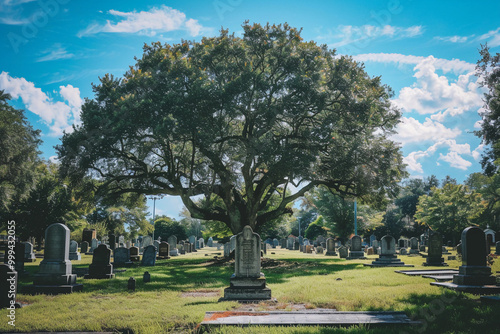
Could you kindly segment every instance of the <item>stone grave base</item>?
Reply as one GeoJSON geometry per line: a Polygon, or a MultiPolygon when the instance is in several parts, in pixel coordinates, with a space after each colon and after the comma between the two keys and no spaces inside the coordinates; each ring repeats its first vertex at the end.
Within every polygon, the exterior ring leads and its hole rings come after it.
{"type": "Polygon", "coordinates": [[[412,265],[407,265],[399,259],[398,259],[396,255],[379,255],[381,256],[370,264],[364,264],[364,266],[377,267],[415,267],[412,265]]]}
{"type": "Polygon", "coordinates": [[[266,288],[266,280],[264,277],[256,278],[238,278],[232,277],[230,280],[230,287],[225,289],[224,290],[224,296],[220,301],[227,300],[247,301],[262,300],[267,300],[271,299],[271,290],[268,288],[266,288]]]}
{"type": "Polygon", "coordinates": [[[327,252],[326,251],[325,256],[336,256],[339,255],[335,252],[327,252]]]}
{"type": "Polygon", "coordinates": [[[422,275],[423,278],[429,278],[433,279],[437,282],[441,282],[452,281],[454,275],[422,275]]]}
{"type": "Polygon", "coordinates": [[[349,255],[346,259],[348,260],[357,259],[366,259],[366,258],[363,251],[351,251],[350,250],[349,255]]]}
{"type": "Polygon", "coordinates": [[[427,260],[421,265],[426,266],[448,266],[448,264],[444,262],[444,258],[434,258],[434,259],[427,257],[427,260]]]}
{"type": "Polygon", "coordinates": [[[431,285],[439,286],[457,291],[462,292],[481,295],[485,295],[500,294],[500,286],[496,285],[461,285],[450,282],[430,282],[431,285]]]}
{"type": "Polygon", "coordinates": [[[69,256],[69,260],[75,260],[80,261],[81,259],[81,254],[76,254],[74,255],[70,254],[69,256]]]}
{"type": "Polygon", "coordinates": [[[33,294],[48,294],[52,295],[63,294],[67,294],[75,292],[79,292],[83,290],[83,284],[73,284],[69,285],[31,285],[23,287],[23,293],[35,295],[33,294]]]}
{"type": "Polygon", "coordinates": [[[175,250],[170,250],[170,256],[179,256],[179,254],[178,249],[173,249],[175,250]]]}
{"type": "Polygon", "coordinates": [[[432,269],[428,270],[397,270],[394,272],[411,276],[415,276],[432,275],[436,276],[441,275],[453,275],[458,274],[458,270],[452,269],[432,269]]]}
{"type": "Polygon", "coordinates": [[[203,327],[220,326],[279,326],[338,326],[367,325],[371,327],[378,325],[419,325],[420,321],[413,321],[403,312],[389,312],[377,311],[355,312],[340,312],[333,310],[323,310],[319,311],[311,310],[303,311],[274,311],[254,312],[256,311],[242,312],[234,311],[206,312],[204,320],[200,325],[203,327]]]}

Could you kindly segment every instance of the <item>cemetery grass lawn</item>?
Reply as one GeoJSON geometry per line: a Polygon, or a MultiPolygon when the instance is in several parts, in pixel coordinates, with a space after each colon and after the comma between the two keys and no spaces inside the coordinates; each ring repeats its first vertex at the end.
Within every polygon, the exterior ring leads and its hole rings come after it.
{"type": "MultiPolygon", "coordinates": [[[[394,273],[398,269],[423,269],[422,263],[426,260],[419,256],[399,256],[407,264],[414,264],[416,268],[368,268],[361,264],[373,261],[377,256],[369,256],[369,260],[342,260],[338,258],[277,249],[266,255],[262,270],[266,275],[267,283],[278,303],[262,303],[253,306],[255,310],[281,310],[325,308],[332,308],[342,311],[403,311],[414,320],[421,320],[423,324],[413,327],[382,327],[356,326],[351,328],[301,327],[226,327],[197,330],[212,333],[295,333],[413,333],[500,333],[500,305],[488,306],[480,303],[479,297],[468,294],[460,294],[430,285],[431,279],[410,276],[394,273]]],[[[84,283],[83,292],[56,296],[18,294],[18,300],[29,305],[16,310],[15,328],[7,324],[7,310],[0,310],[0,332],[13,331],[27,332],[44,331],[106,331],[122,333],[194,333],[207,311],[218,311],[241,310],[246,306],[233,302],[218,302],[229,282],[234,267],[232,263],[214,265],[210,261],[216,248],[205,248],[199,252],[159,261],[155,267],[134,266],[116,274],[116,278],[111,280],[88,280],[78,277],[77,283],[84,283]],[[137,283],[136,292],[126,291],[129,277],[134,277],[137,283]],[[147,270],[151,275],[151,283],[142,283],[142,275],[147,270]]],[[[26,263],[25,268],[32,276],[20,279],[20,287],[32,283],[32,277],[37,271],[40,259],[33,263],[26,263]]],[[[88,268],[92,256],[82,255],[82,261],[73,261],[74,268],[88,268]]],[[[500,257],[492,266],[493,272],[500,271],[500,257]]],[[[446,261],[450,268],[458,268],[460,261],[446,261]]],[[[439,269],[434,267],[424,269],[439,269]]]]}

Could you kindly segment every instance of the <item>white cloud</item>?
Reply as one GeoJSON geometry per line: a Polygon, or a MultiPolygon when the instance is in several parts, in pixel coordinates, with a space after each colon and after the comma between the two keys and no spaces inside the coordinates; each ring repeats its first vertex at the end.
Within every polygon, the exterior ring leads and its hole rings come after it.
{"type": "Polygon", "coordinates": [[[73,58],[75,54],[69,53],[59,44],[55,44],[52,48],[41,53],[46,54],[35,61],[39,62],[50,61],[54,60],[65,59],[73,58]]]}
{"type": "Polygon", "coordinates": [[[468,36],[460,36],[456,35],[454,36],[447,36],[443,37],[439,36],[435,37],[434,39],[441,41],[453,43],[464,43],[474,37],[474,35],[468,36]]]}
{"type": "MultiPolygon", "coordinates": [[[[453,167],[465,170],[473,164],[465,159],[460,155],[467,155],[472,156],[477,160],[475,157],[477,149],[471,152],[470,145],[466,143],[464,144],[459,144],[453,139],[441,139],[429,147],[424,151],[416,151],[412,152],[402,159],[407,165],[407,169],[419,173],[424,173],[422,165],[418,160],[431,157],[436,153],[438,149],[446,148],[449,152],[445,155],[439,153],[438,160],[442,160],[448,162],[452,168],[453,167]]],[[[440,166],[440,162],[436,161],[436,165],[440,166]]]]}
{"type": "Polygon", "coordinates": [[[72,132],[72,125],[80,123],[80,116],[82,100],[79,96],[79,89],[70,85],[64,86],[60,86],[60,94],[68,103],[53,100],[39,88],[35,87],[34,83],[30,82],[23,78],[16,78],[12,77],[6,72],[0,73],[0,88],[10,95],[15,99],[21,98],[27,110],[39,116],[43,122],[49,127],[51,136],[59,136],[63,134],[63,131],[72,132]]]}
{"type": "Polygon", "coordinates": [[[474,160],[478,161],[480,159],[481,155],[484,151],[484,144],[479,144],[477,148],[473,150],[471,154],[474,159],[474,160]]]}
{"type": "Polygon", "coordinates": [[[194,19],[187,19],[185,14],[173,8],[163,5],[158,8],[155,7],[148,11],[132,12],[122,12],[115,10],[110,10],[108,13],[121,20],[115,23],[109,20],[105,25],[93,24],[89,25],[86,29],[78,33],[78,37],[95,34],[102,32],[115,33],[135,33],[153,36],[159,33],[180,30],[187,30],[191,36],[197,36],[205,28],[194,19]]]}
{"type": "Polygon", "coordinates": [[[440,155],[438,159],[441,160],[445,161],[449,163],[451,167],[458,168],[458,169],[467,170],[472,164],[472,163],[464,159],[456,152],[449,152],[448,154],[444,155],[440,153],[440,155]]]}
{"type": "Polygon", "coordinates": [[[396,38],[411,38],[422,34],[423,30],[422,26],[413,26],[406,28],[387,25],[383,26],[365,25],[361,26],[343,25],[338,25],[334,31],[330,31],[325,35],[318,36],[316,39],[321,40],[337,40],[337,42],[332,42],[331,47],[339,47],[354,43],[365,43],[370,40],[383,37],[396,38]]]}
{"type": "Polygon", "coordinates": [[[478,111],[483,105],[481,88],[472,72],[460,75],[457,80],[450,82],[446,76],[441,76],[436,73],[435,58],[431,56],[426,58],[414,67],[415,73],[416,83],[410,87],[405,87],[400,90],[398,98],[394,100],[395,104],[403,110],[408,112],[415,111],[420,114],[436,114],[433,119],[442,121],[444,117],[448,115],[455,116],[470,110],[478,111]]]}
{"type": "Polygon", "coordinates": [[[391,139],[404,145],[411,143],[427,141],[437,141],[447,139],[455,138],[461,134],[460,129],[449,129],[442,124],[427,117],[423,124],[411,117],[401,117],[401,123],[397,124],[396,133],[391,139]]]}
{"type": "Polygon", "coordinates": [[[436,70],[441,70],[445,73],[452,71],[457,74],[464,73],[474,72],[477,65],[456,59],[448,60],[447,59],[435,58],[432,56],[428,57],[390,53],[370,53],[368,54],[360,54],[352,57],[357,61],[364,62],[373,62],[392,63],[416,65],[431,57],[432,57],[433,64],[436,70]]]}
{"type": "Polygon", "coordinates": [[[480,36],[479,35],[479,40],[484,41],[486,39],[490,47],[493,47],[500,46],[500,27],[495,30],[492,30],[487,33],[480,36]]]}

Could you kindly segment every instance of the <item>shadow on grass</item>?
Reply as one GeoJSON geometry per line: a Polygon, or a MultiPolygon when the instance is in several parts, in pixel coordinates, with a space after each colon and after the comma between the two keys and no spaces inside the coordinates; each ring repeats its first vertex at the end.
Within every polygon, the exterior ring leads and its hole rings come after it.
{"type": "Polygon", "coordinates": [[[478,298],[471,295],[443,289],[441,294],[411,294],[398,301],[409,304],[405,310],[411,319],[420,321],[419,325],[412,326],[408,332],[417,333],[500,333],[500,305],[483,305],[478,298]]]}
{"type": "MultiPolygon", "coordinates": [[[[158,260],[156,266],[144,267],[135,262],[131,268],[116,268],[124,271],[115,273],[115,278],[102,280],[92,279],[88,280],[78,277],[77,282],[84,284],[84,292],[92,292],[96,291],[107,294],[126,292],[128,279],[133,276],[136,280],[136,291],[156,291],[167,290],[180,292],[194,290],[218,290],[229,285],[230,276],[234,273],[234,262],[220,263],[208,258],[196,259],[180,259],[158,260]],[[151,282],[143,283],[143,275],[147,270],[151,276],[151,282]]],[[[263,263],[263,271],[266,275],[267,282],[273,284],[285,283],[289,277],[298,277],[331,274],[337,272],[359,268],[364,268],[358,263],[347,264],[341,259],[285,259],[279,260],[266,258],[263,263]]],[[[27,267],[30,275],[19,279],[20,286],[32,284],[34,275],[38,272],[38,266],[27,267]]],[[[88,268],[88,264],[74,264],[73,268],[80,269],[88,268]]]]}

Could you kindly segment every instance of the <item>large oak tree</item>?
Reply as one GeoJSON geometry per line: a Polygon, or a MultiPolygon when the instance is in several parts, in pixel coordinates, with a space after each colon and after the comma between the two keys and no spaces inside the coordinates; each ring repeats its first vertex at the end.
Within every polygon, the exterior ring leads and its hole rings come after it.
{"type": "Polygon", "coordinates": [[[257,230],[266,223],[289,211],[289,204],[317,185],[325,185],[342,194],[380,199],[395,190],[398,182],[405,173],[399,146],[387,138],[399,120],[401,113],[390,105],[391,89],[381,83],[380,77],[369,77],[361,64],[313,42],[303,42],[300,31],[287,25],[251,25],[245,22],[243,37],[237,37],[222,29],[220,36],[172,45],[156,43],[145,45],[143,57],[121,79],[106,74],[94,88],[95,98],[87,100],[82,108],[82,123],[73,133],[64,135],[62,145],[57,148],[65,173],[77,179],[89,172],[103,181],[108,192],[121,193],[166,194],[180,196],[193,218],[221,221],[229,226],[233,233],[240,232],[246,224],[257,230]],[[270,200],[279,195],[279,205],[270,205],[270,200]]]}

